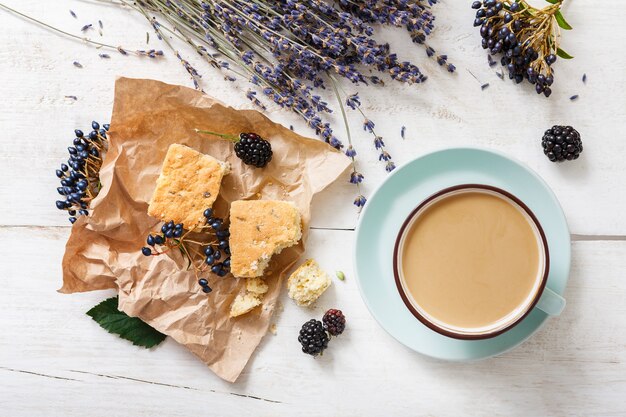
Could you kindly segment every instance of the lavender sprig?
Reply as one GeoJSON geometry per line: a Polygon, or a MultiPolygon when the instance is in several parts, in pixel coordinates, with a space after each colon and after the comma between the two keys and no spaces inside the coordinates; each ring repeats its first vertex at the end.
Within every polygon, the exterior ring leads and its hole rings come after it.
{"type": "MultiPolygon", "coordinates": [[[[81,41],[99,48],[105,48],[119,51],[122,55],[127,55],[129,52],[121,47],[92,40],[86,37],[73,34],[48,24],[44,22],[29,16],[18,11],[1,3],[0,4],[0,9],[3,9],[20,17],[62,35],[81,41]]],[[[139,51],[132,51],[129,53],[139,56],[144,54],[139,51]]],[[[155,51],[155,57],[164,55],[162,51],[155,51]]]]}
{"type": "MultiPolygon", "coordinates": [[[[159,38],[172,50],[192,79],[195,88],[201,90],[201,74],[171,44],[168,38],[175,37],[187,43],[210,65],[223,72],[225,80],[232,81],[242,77],[254,86],[245,90],[245,96],[256,106],[265,111],[267,101],[296,112],[326,142],[337,149],[345,148],[324,117],[333,111],[318,92],[327,88],[329,81],[336,90],[337,83],[333,77],[346,79],[355,84],[386,85],[380,75],[401,83],[414,84],[425,82],[427,78],[415,64],[400,60],[387,43],[382,43],[373,38],[373,24],[405,27],[414,43],[425,45],[426,54],[451,73],[455,70],[445,54],[439,54],[425,43],[434,26],[434,17],[430,8],[437,0],[336,0],[333,4],[323,0],[300,2],[291,0],[142,0],[99,0],[121,6],[127,6],[140,12],[148,21],[159,38]]],[[[388,172],[396,167],[384,147],[383,139],[374,132],[374,124],[361,109],[358,95],[346,96],[345,105],[359,111],[365,120],[364,129],[374,136],[374,144],[388,172]]],[[[363,178],[354,165],[356,153],[352,140],[348,137],[349,146],[345,151],[354,163],[350,181],[359,186],[363,178]]],[[[159,51],[137,50],[134,54],[156,57],[159,51]]],[[[360,194],[354,204],[361,206],[366,199],[360,194]]],[[[129,52],[123,48],[106,45],[125,55],[129,52]]],[[[340,107],[346,123],[344,101],[339,98],[340,107]]],[[[96,45],[105,45],[89,40],[96,45]]]]}

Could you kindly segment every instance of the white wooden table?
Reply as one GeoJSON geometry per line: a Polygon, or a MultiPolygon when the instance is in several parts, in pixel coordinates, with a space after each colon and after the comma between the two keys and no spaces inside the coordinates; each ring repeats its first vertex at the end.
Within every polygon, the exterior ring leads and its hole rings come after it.
{"type": "MultiPolygon", "coordinates": [[[[137,348],[103,331],[83,313],[112,292],[60,295],[61,259],[70,228],[65,217],[54,208],[56,180],[53,172],[64,159],[75,128],[87,128],[92,120],[109,120],[116,75],[150,78],[191,86],[186,73],[170,52],[160,61],[111,54],[111,60],[99,59],[98,50],[61,37],[0,11],[0,208],[0,236],[3,252],[0,304],[0,416],[245,416],[339,415],[344,416],[626,416],[626,202],[625,125],[626,55],[624,51],[626,2],[615,0],[602,2],[574,1],[563,10],[575,30],[567,33],[562,46],[577,58],[569,62],[558,62],[554,94],[549,100],[538,98],[530,88],[520,88],[501,81],[487,65],[468,3],[447,0],[435,7],[437,27],[431,43],[448,54],[459,70],[453,77],[437,68],[401,29],[380,31],[402,56],[418,62],[430,78],[426,84],[409,88],[390,81],[385,88],[359,88],[364,110],[375,121],[398,165],[439,147],[479,145],[497,149],[528,164],[550,184],[564,207],[573,237],[573,262],[565,312],[516,350],[483,362],[463,364],[439,362],[420,356],[397,343],[372,319],[359,295],[350,260],[357,212],[351,205],[355,190],[344,177],[314,201],[313,227],[306,255],[317,259],[327,271],[345,270],[346,282],[335,282],[313,311],[297,308],[283,293],[285,309],[276,315],[277,335],[268,334],[236,384],[224,383],[186,350],[169,339],[152,351],[137,348]],[[341,308],[348,317],[348,329],[322,357],[314,360],[302,354],[296,339],[300,324],[331,307],[341,308]],[[580,160],[557,166],[544,157],[539,143],[543,131],[553,124],[572,124],[581,132],[586,148],[580,160]],[[400,126],[406,126],[406,140],[400,138],[400,126]],[[568,99],[575,93],[581,97],[573,103],[568,99]]],[[[130,48],[146,48],[146,22],[136,13],[88,1],[3,0],[4,3],[78,35],[83,24],[104,22],[103,38],[94,30],[89,36],[130,48]]],[[[350,115],[367,195],[386,174],[356,113],[350,115]]],[[[189,52],[188,58],[201,71],[206,91],[234,107],[250,107],[242,93],[189,52]]],[[[295,115],[271,108],[270,117],[307,135],[311,133],[295,115]]],[[[150,47],[166,49],[151,35],[150,47]]],[[[339,136],[341,121],[334,121],[339,136]]]]}

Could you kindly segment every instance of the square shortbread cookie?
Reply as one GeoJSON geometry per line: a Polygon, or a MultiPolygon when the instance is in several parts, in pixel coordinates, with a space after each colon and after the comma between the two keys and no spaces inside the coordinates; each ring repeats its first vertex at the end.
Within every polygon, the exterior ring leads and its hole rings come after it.
{"type": "Polygon", "coordinates": [[[163,221],[172,220],[176,223],[182,223],[186,229],[191,230],[204,221],[203,211],[212,206],[218,195],[223,176],[227,174],[229,170],[228,164],[180,144],[172,144],[168,149],[159,178],[148,208],[148,214],[163,221]]]}

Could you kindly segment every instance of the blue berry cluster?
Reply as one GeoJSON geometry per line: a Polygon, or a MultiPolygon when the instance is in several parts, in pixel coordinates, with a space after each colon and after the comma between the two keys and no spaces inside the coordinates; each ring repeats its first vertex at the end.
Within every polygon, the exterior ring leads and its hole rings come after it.
{"type": "MultiPolygon", "coordinates": [[[[207,209],[203,212],[207,223],[193,232],[209,235],[211,241],[207,243],[202,243],[195,241],[187,241],[183,224],[170,221],[163,224],[160,233],[148,235],[146,240],[147,246],[141,248],[143,256],[161,255],[166,252],[157,247],[164,246],[168,248],[177,247],[181,249],[186,256],[190,257],[195,253],[201,253],[204,257],[199,266],[190,259],[191,264],[197,273],[203,273],[209,270],[214,274],[223,278],[230,270],[230,263],[229,230],[224,225],[223,219],[213,216],[213,209],[207,209]],[[200,251],[190,248],[189,245],[200,245],[200,251]]],[[[198,282],[204,292],[209,294],[212,290],[206,278],[199,278],[198,282]]]]}
{"type": "Polygon", "coordinates": [[[212,209],[206,209],[204,215],[206,219],[206,223],[214,233],[217,240],[217,243],[208,244],[204,249],[205,263],[211,267],[211,272],[221,277],[225,276],[230,270],[230,253],[229,240],[230,234],[227,228],[224,227],[222,219],[213,216],[213,212],[212,209]]]}
{"type": "Polygon", "coordinates": [[[56,201],[56,207],[60,210],[68,211],[69,221],[74,224],[78,215],[88,215],[89,202],[98,194],[100,188],[99,173],[104,152],[108,149],[108,140],[107,133],[110,125],[106,124],[101,125],[93,120],[92,125],[92,130],[87,136],[80,130],[75,130],[76,137],[73,141],[73,146],[68,147],[69,157],[67,164],[63,163],[60,168],[56,170],[56,175],[60,180],[61,186],[57,188],[57,192],[66,199],[56,201]]]}
{"type": "Polygon", "coordinates": [[[494,0],[473,1],[471,8],[477,9],[474,27],[480,26],[483,49],[488,49],[492,55],[502,54],[500,62],[507,70],[510,78],[519,84],[525,79],[535,86],[536,94],[544,94],[546,98],[552,94],[551,86],[554,81],[553,71],[551,67],[557,60],[557,56],[553,53],[545,53],[557,50],[550,33],[544,32],[549,26],[540,24],[541,20],[526,12],[526,6],[522,6],[520,2],[514,2],[494,0]]]}
{"type": "Polygon", "coordinates": [[[181,223],[175,224],[172,220],[162,225],[160,234],[149,234],[146,240],[147,246],[142,248],[142,254],[146,256],[156,255],[161,254],[155,248],[156,245],[168,245],[173,242],[172,246],[176,246],[180,243],[177,241],[172,242],[172,240],[176,240],[182,237],[183,233],[183,224],[181,223]]]}

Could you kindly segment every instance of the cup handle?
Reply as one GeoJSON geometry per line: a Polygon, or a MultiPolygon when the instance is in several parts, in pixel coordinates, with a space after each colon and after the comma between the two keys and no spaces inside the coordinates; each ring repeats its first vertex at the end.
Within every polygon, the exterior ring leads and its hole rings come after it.
{"type": "Polygon", "coordinates": [[[566,304],[566,301],[563,297],[551,290],[547,287],[545,287],[539,301],[536,305],[536,307],[549,315],[554,316],[558,316],[563,310],[566,304]]]}

